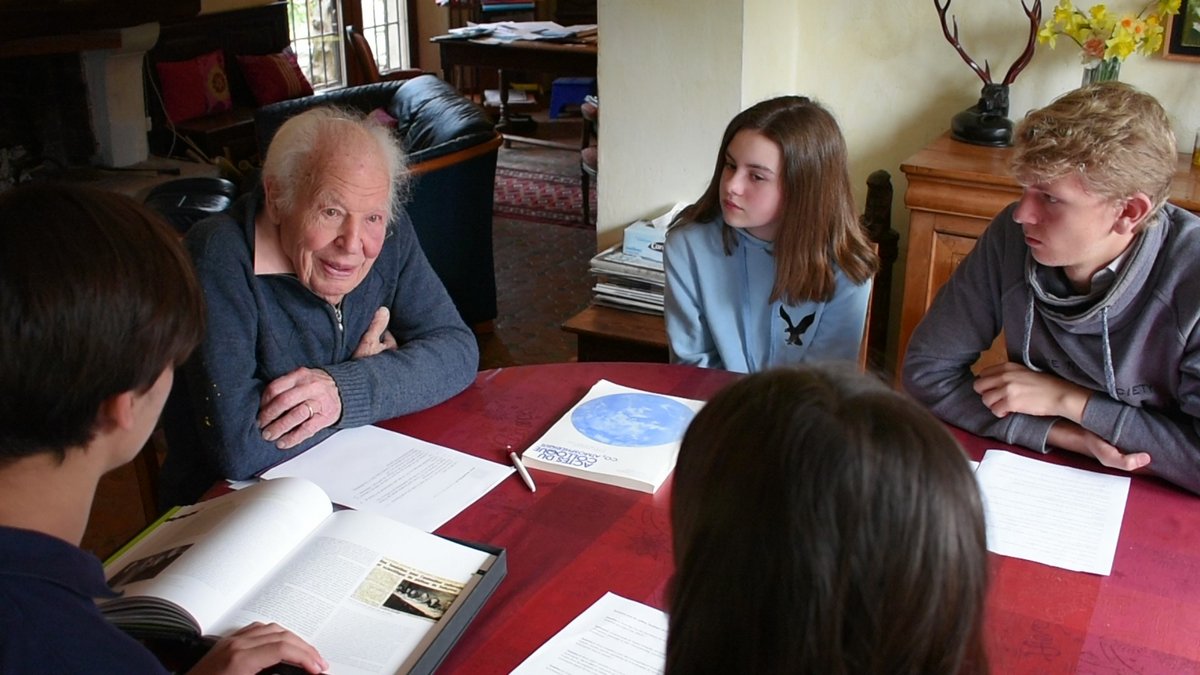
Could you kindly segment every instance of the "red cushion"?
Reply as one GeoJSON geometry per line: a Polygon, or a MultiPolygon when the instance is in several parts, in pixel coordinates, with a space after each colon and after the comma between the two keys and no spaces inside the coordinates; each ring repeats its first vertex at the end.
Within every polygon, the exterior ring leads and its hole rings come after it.
{"type": "Polygon", "coordinates": [[[167,117],[173,124],[211,114],[226,111],[233,107],[222,54],[220,49],[189,60],[156,63],[156,69],[162,89],[163,103],[167,117]]]}
{"type": "Polygon", "coordinates": [[[295,54],[288,49],[281,53],[258,56],[236,56],[238,62],[246,81],[260,106],[313,94],[313,88],[299,67],[295,54]]]}

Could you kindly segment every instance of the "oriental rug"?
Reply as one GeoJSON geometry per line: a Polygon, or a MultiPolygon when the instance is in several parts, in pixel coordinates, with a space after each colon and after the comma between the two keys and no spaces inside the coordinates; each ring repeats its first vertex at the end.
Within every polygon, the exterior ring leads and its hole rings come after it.
{"type": "MultiPolygon", "coordinates": [[[[570,176],[497,166],[494,194],[494,216],[530,222],[559,225],[594,230],[594,224],[583,222],[582,196],[579,175],[570,176]]],[[[592,217],[595,218],[596,196],[593,182],[590,196],[592,217]]]]}

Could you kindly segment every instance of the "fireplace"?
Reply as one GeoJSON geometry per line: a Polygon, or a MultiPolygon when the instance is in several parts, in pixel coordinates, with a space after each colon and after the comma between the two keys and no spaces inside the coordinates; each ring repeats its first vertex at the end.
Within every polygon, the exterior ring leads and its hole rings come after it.
{"type": "Polygon", "coordinates": [[[18,7],[0,2],[0,188],[15,181],[65,168],[86,165],[121,167],[140,162],[148,156],[146,115],[142,71],[145,53],[158,39],[158,21],[177,20],[199,13],[199,0],[44,0],[38,3],[23,3],[18,7]]]}

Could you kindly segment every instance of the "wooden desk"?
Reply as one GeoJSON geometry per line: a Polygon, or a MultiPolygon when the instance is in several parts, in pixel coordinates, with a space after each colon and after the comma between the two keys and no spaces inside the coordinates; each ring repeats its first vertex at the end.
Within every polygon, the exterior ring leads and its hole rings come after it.
{"type": "MultiPolygon", "coordinates": [[[[991,221],[1006,206],[1020,198],[1021,188],[1007,171],[1012,148],[991,148],[961,143],[943,135],[902,163],[901,168],[909,181],[904,200],[910,211],[909,238],[903,302],[896,360],[899,372],[910,336],[940,289],[991,221]]],[[[1180,154],[1177,176],[1172,184],[1170,202],[1194,212],[1200,212],[1200,172],[1192,169],[1189,155],[1180,154]]],[[[979,366],[1007,360],[1001,338],[981,359],[979,366]]]]}
{"type": "Polygon", "coordinates": [[[508,107],[508,78],[505,70],[518,70],[542,72],[566,76],[597,76],[597,44],[573,44],[532,41],[520,41],[498,44],[488,44],[467,40],[442,40],[438,42],[444,79],[453,82],[452,74],[454,66],[469,66],[499,69],[500,79],[499,89],[500,97],[499,120],[496,128],[503,133],[509,124],[508,107]]]}
{"type": "MultiPolygon", "coordinates": [[[[1200,672],[1200,582],[1200,500],[1157,479],[1134,476],[1111,577],[1100,577],[992,555],[986,632],[992,673],[1165,673],[1200,672]]],[[[608,590],[661,609],[666,606],[664,592],[673,570],[669,517],[670,483],[651,495],[533,470],[539,490],[531,494],[514,475],[437,531],[441,534],[489,543],[508,549],[510,573],[444,662],[441,673],[507,673],[608,590]]],[[[706,399],[737,377],[727,372],[656,364],[577,364],[516,367],[481,372],[472,386],[458,396],[432,409],[386,422],[382,426],[496,461],[506,461],[503,447],[526,448],[600,378],[674,395],[706,399]]],[[[988,447],[1034,454],[953,430],[973,458],[979,459],[988,447]]],[[[1047,461],[1094,470],[1100,466],[1075,454],[1045,455],[1047,461]]],[[[729,639],[756,639],[749,634],[729,639]]]]}
{"type": "Polygon", "coordinates": [[[589,305],[588,307],[562,324],[562,329],[577,335],[577,359],[584,362],[611,361],[667,363],[669,358],[664,320],[662,316],[646,314],[597,305],[589,305]]]}

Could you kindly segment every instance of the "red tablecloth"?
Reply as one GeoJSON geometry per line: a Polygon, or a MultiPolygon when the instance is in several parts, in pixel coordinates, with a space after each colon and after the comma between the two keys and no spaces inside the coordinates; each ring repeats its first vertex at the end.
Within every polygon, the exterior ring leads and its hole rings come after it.
{"type": "MultiPolygon", "coordinates": [[[[1200,673],[1200,500],[1157,479],[1134,476],[1112,575],[1101,577],[993,555],[987,626],[989,655],[994,673],[1200,673]]],[[[508,548],[509,575],[444,662],[443,673],[507,673],[608,590],[662,609],[666,584],[672,572],[669,517],[670,481],[654,496],[534,470],[538,491],[532,494],[514,475],[437,532],[508,548]]],[[[500,462],[507,462],[507,446],[523,451],[602,377],[624,385],[703,400],[737,377],[724,372],[654,364],[581,363],[518,367],[483,372],[466,392],[431,410],[382,423],[385,427],[500,462]]],[[[953,430],[973,458],[979,459],[988,447],[1035,454],[953,430]]],[[[1088,459],[1060,453],[1046,456],[1046,460],[1094,470],[1103,470],[1088,459]]]]}

